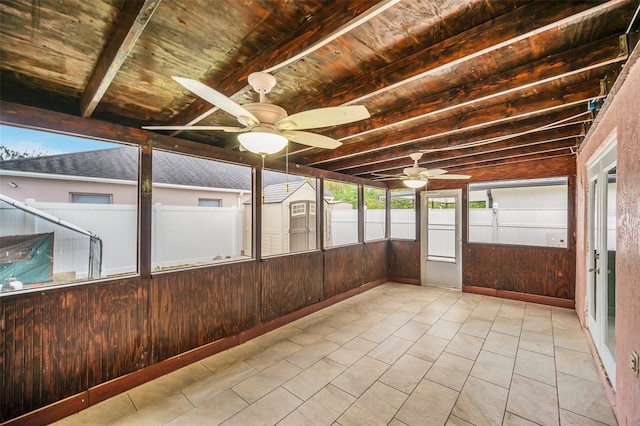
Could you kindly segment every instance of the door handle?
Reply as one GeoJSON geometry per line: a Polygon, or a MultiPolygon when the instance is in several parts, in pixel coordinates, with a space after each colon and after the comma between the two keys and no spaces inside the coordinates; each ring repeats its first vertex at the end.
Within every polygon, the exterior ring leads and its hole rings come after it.
{"type": "Polygon", "coordinates": [[[598,274],[600,274],[600,269],[598,268],[590,268],[589,267],[588,272],[594,272],[594,271],[598,274]]]}

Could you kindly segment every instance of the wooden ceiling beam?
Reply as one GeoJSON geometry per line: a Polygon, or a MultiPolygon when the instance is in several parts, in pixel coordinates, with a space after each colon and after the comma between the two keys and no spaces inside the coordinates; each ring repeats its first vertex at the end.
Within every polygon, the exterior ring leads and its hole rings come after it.
{"type": "Polygon", "coordinates": [[[113,80],[161,1],[162,0],[130,0],[124,2],[110,35],[100,56],[97,61],[80,100],[81,115],[86,118],[91,116],[113,80]]]}
{"type": "Polygon", "coordinates": [[[322,152],[312,156],[305,156],[301,162],[308,165],[324,165],[323,168],[332,169],[330,163],[371,152],[407,145],[412,145],[448,135],[457,134],[475,129],[486,128],[494,125],[545,113],[583,103],[586,110],[588,100],[600,97],[600,79],[582,82],[567,88],[562,87],[515,100],[507,104],[500,104],[477,110],[473,110],[467,113],[420,125],[397,133],[387,134],[355,143],[342,145],[334,150],[322,152]]]}
{"type": "Polygon", "coordinates": [[[345,105],[357,103],[395,88],[426,77],[438,71],[468,61],[547,31],[560,31],[569,24],[619,6],[626,0],[615,0],[595,5],[587,2],[568,3],[554,2],[531,2],[508,13],[407,56],[395,62],[369,73],[358,76],[342,87],[332,90],[330,96],[323,95],[298,106],[301,111],[307,107],[320,105],[324,106],[345,105]]]}
{"type": "MultiPolygon", "coordinates": [[[[247,77],[253,72],[269,69],[277,69],[282,63],[286,62],[296,53],[304,52],[309,47],[323,43],[341,31],[343,27],[353,25],[368,17],[370,13],[378,11],[382,8],[395,4],[397,0],[370,1],[366,0],[355,0],[332,3],[331,7],[325,7],[321,9],[321,13],[317,15],[307,24],[294,29],[282,40],[275,42],[269,50],[256,53],[244,66],[234,70],[222,80],[204,79],[203,83],[209,85],[225,95],[232,96],[247,87],[247,77]]],[[[185,123],[194,124],[211,113],[216,108],[212,108],[211,104],[201,99],[197,98],[191,105],[171,120],[169,125],[185,125],[185,123]]]]}
{"type": "Polygon", "coordinates": [[[489,101],[496,98],[527,90],[565,78],[588,72],[595,69],[626,60],[628,53],[620,50],[619,36],[613,36],[583,46],[556,54],[503,72],[489,78],[477,81],[420,99],[418,104],[409,108],[405,106],[386,111],[373,117],[365,123],[353,123],[337,127],[326,135],[343,141],[402,124],[424,119],[430,116],[489,101]]]}
{"type": "MultiPolygon", "coordinates": [[[[526,147],[539,145],[560,140],[570,139],[575,146],[579,137],[584,137],[584,127],[579,123],[575,123],[568,126],[546,130],[528,135],[524,137],[511,138],[484,145],[432,152],[426,152],[418,164],[422,167],[432,167],[432,163],[439,161],[453,161],[460,158],[470,157],[485,153],[491,153],[514,149],[520,147],[526,147]]],[[[381,163],[349,169],[347,173],[354,175],[363,175],[377,173],[394,174],[400,172],[412,162],[407,155],[403,158],[399,158],[381,163]]]]}

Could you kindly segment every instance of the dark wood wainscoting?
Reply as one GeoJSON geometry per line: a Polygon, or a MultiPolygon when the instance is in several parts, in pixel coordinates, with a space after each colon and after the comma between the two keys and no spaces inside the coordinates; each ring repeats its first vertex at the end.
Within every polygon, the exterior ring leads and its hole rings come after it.
{"type": "MultiPolygon", "coordinates": [[[[356,288],[363,284],[364,244],[357,244],[359,245],[346,246],[327,249],[324,253],[324,285],[325,299],[356,288]]],[[[387,262],[384,258],[380,262],[387,262]]]]}
{"type": "Polygon", "coordinates": [[[319,251],[265,259],[162,273],[146,279],[137,277],[3,296],[0,300],[0,362],[2,378],[0,393],[0,421],[15,424],[42,424],[51,422],[190,363],[297,318],[385,281],[387,276],[387,240],[319,251]]]}
{"type": "Polygon", "coordinates": [[[559,248],[486,244],[463,244],[463,285],[530,294],[573,300],[575,292],[575,251],[559,248]]]}
{"type": "Polygon", "coordinates": [[[390,240],[389,245],[389,275],[390,279],[413,284],[420,284],[420,243],[416,241],[400,240],[390,240]]]}
{"type": "Polygon", "coordinates": [[[367,283],[374,282],[382,278],[388,277],[388,241],[382,241],[368,242],[364,244],[363,275],[363,283],[367,283]]]}
{"type": "Polygon", "coordinates": [[[319,252],[307,253],[264,259],[262,263],[261,319],[264,323],[312,304],[324,299],[323,290],[323,255],[319,252]]]}

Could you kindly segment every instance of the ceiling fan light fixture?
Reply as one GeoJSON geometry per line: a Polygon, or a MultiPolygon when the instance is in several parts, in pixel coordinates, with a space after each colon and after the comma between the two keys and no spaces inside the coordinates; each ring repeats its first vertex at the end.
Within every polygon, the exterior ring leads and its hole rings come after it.
{"type": "Polygon", "coordinates": [[[410,178],[412,179],[407,179],[403,180],[404,185],[410,188],[414,189],[418,189],[424,187],[427,183],[427,181],[422,179],[418,179],[410,178]]]}
{"type": "Polygon", "coordinates": [[[253,131],[251,132],[245,133],[238,135],[238,139],[241,145],[249,151],[263,156],[266,155],[273,154],[282,150],[288,144],[288,139],[281,135],[273,132],[263,131],[253,131]]]}

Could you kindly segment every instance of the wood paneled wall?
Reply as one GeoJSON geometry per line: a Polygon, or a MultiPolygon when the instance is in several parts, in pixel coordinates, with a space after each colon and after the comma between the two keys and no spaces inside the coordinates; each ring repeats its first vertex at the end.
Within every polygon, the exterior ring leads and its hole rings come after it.
{"type": "Polygon", "coordinates": [[[390,279],[395,279],[404,282],[409,282],[413,284],[420,284],[420,244],[418,241],[400,240],[391,240],[389,252],[389,275],[390,279]]]}
{"type": "Polygon", "coordinates": [[[382,241],[272,258],[163,273],[146,279],[137,277],[59,288],[39,292],[3,296],[0,300],[0,359],[2,378],[0,393],[0,423],[72,396],[74,406],[56,411],[65,415],[91,404],[89,395],[104,393],[106,398],[113,389],[93,392],[106,382],[142,370],[153,368],[170,358],[261,326],[273,320],[345,292],[359,290],[363,285],[386,280],[388,241],[382,241]]]}

